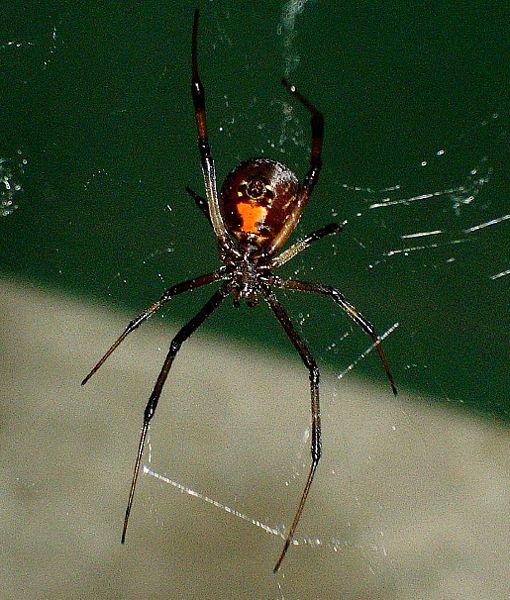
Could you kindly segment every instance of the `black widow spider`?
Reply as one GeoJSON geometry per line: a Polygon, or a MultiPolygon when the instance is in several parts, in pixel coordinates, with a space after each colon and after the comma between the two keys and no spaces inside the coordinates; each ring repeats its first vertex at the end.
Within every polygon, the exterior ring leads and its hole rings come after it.
{"type": "Polygon", "coordinates": [[[163,306],[177,295],[217,281],[224,282],[203,307],[174,337],[145,409],[142,427],[122,533],[124,543],[149,424],[154,415],[164,385],[175,357],[182,344],[211,314],[230,293],[236,306],[242,300],[253,307],[262,299],[268,304],[309,371],[312,421],[311,451],[312,459],[306,483],[282,550],[273,570],[277,572],[292,541],[321,456],[321,435],[319,397],[319,369],[309,350],[294,328],[285,310],[273,293],[273,287],[308,292],[331,297],[373,340],[394,393],[396,387],[378,337],[370,323],[333,287],[290,279],[282,280],[272,271],[286,263],[313,243],[327,235],[340,233],[342,225],[332,223],[302,238],[277,255],[294,230],[319,178],[324,123],[322,114],[289,83],[282,78],[283,85],[311,114],[312,139],[309,169],[301,185],[293,172],[280,162],[265,158],[257,158],[243,162],[228,174],[218,197],[215,168],[208,141],[204,89],[198,74],[197,47],[199,11],[195,9],[192,36],[192,95],[198,132],[198,144],[207,200],[186,187],[198,207],[208,219],[216,236],[222,266],[214,272],[179,283],[167,289],[157,301],[129,323],[124,331],[82,381],[83,386],[128,335],[163,306]]]}

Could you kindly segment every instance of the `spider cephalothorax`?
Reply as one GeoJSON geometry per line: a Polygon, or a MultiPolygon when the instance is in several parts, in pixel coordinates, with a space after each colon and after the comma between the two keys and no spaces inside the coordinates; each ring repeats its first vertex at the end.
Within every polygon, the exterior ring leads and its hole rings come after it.
{"type": "Polygon", "coordinates": [[[243,300],[252,305],[265,300],[309,371],[312,422],[311,437],[311,466],[296,512],[274,570],[278,570],[293,538],[321,456],[321,438],[319,396],[319,370],[312,355],[293,325],[285,310],[272,290],[281,289],[309,292],[329,297],[341,307],[351,319],[372,338],[394,393],[396,388],[378,338],[372,326],[337,289],[321,284],[277,277],[272,271],[284,264],[319,239],[342,230],[341,224],[332,223],[302,238],[283,251],[279,252],[294,230],[319,178],[323,137],[323,118],[321,113],[291,85],[282,80],[284,86],[311,114],[312,143],[308,170],[301,185],[292,171],[280,162],[265,158],[256,158],[243,162],[227,175],[219,197],[217,192],[215,166],[209,147],[206,119],[204,89],[199,77],[197,56],[198,14],[195,10],[192,39],[192,92],[198,135],[198,141],[206,198],[187,188],[199,208],[207,217],[217,239],[220,260],[224,263],[215,271],[174,285],[166,290],[157,301],[129,323],[124,331],[81,383],[86,383],[125,338],[142,323],[178,294],[215,282],[222,282],[220,287],[203,307],[173,338],[167,355],[146,406],[121,538],[124,543],[149,424],[153,416],[174,359],[182,344],[218,307],[227,296],[231,294],[235,305],[243,300]]]}

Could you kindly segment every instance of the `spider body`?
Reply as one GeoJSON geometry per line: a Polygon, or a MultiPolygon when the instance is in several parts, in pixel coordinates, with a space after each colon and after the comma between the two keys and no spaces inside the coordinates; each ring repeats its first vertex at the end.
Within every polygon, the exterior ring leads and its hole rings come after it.
{"type": "MultiPolygon", "coordinates": [[[[294,173],[283,164],[275,160],[264,158],[256,158],[242,163],[228,174],[222,187],[219,199],[220,209],[228,232],[238,240],[240,246],[256,253],[258,249],[266,249],[277,236],[290,217],[299,197],[299,187],[298,180],[294,173]]],[[[287,240],[282,239],[277,249],[287,240]]]]}
{"type": "Polygon", "coordinates": [[[216,271],[178,283],[165,290],[159,299],[130,322],[122,333],[82,381],[84,385],[129,334],[177,295],[216,282],[222,284],[201,309],[174,337],[146,405],[124,521],[122,540],[124,544],[148,429],[173,362],[182,344],[220,305],[229,294],[236,306],[242,300],[252,307],[262,300],[268,305],[307,368],[310,382],[311,422],[311,463],[308,476],[282,550],[273,570],[278,570],[294,537],[321,455],[321,433],[319,395],[319,369],[314,359],[273,290],[282,289],[312,293],[331,298],[373,341],[394,393],[396,388],[378,337],[369,321],[335,288],[317,283],[281,278],[272,272],[325,236],[340,233],[342,225],[332,223],[302,238],[278,253],[294,230],[317,182],[320,174],[324,123],[322,114],[288,82],[282,79],[283,86],[310,114],[312,135],[309,167],[301,184],[290,169],[278,161],[265,158],[252,159],[240,164],[227,175],[219,196],[217,191],[215,165],[209,146],[206,118],[204,89],[198,73],[197,47],[198,29],[198,9],[194,16],[192,39],[192,93],[198,136],[198,144],[206,198],[186,187],[197,206],[207,218],[216,236],[221,264],[216,271]]]}
{"type": "Polygon", "coordinates": [[[224,279],[230,279],[232,285],[231,292],[236,307],[242,299],[250,306],[255,306],[270,290],[276,280],[271,270],[271,257],[285,242],[290,232],[286,233],[285,238],[279,235],[296,209],[300,188],[297,178],[293,172],[280,162],[266,158],[255,158],[241,163],[227,175],[219,195],[219,206],[226,230],[237,243],[220,248],[220,257],[226,267],[224,279]],[[268,248],[279,236],[278,244],[270,254],[268,248]]]}

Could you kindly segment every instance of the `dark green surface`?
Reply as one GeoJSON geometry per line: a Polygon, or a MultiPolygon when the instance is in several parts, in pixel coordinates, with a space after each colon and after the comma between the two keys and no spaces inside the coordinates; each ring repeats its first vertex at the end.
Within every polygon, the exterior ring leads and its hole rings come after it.
{"type": "MultiPolygon", "coordinates": [[[[286,266],[283,272],[336,285],[383,331],[397,321],[401,324],[385,344],[398,385],[505,419],[509,416],[508,337],[510,276],[490,278],[510,267],[509,220],[466,234],[465,229],[510,214],[508,126],[510,64],[508,15],[490,2],[467,6],[435,2],[424,5],[309,2],[295,20],[293,38],[286,29],[282,8],[290,3],[204,2],[200,29],[200,66],[206,88],[211,141],[220,178],[241,159],[262,154],[281,159],[303,176],[308,154],[309,122],[303,110],[290,100],[278,81],[284,73],[325,113],[326,127],[323,174],[298,231],[302,233],[336,219],[347,222],[346,231],[334,241],[330,238],[286,266]],[[433,193],[431,198],[370,209],[387,197],[398,200],[433,193]],[[405,240],[400,236],[438,229],[442,235],[405,240]],[[286,73],[285,66],[294,55],[301,57],[297,69],[286,73]],[[284,105],[293,106],[295,118],[284,125],[284,105]],[[432,244],[437,246],[393,255],[390,251],[432,244]],[[485,185],[471,185],[485,175],[490,179],[485,185]]],[[[0,47],[1,176],[23,188],[14,194],[0,181],[1,202],[12,197],[17,209],[0,219],[0,274],[51,285],[136,311],[153,301],[166,285],[216,267],[215,244],[209,228],[183,189],[188,184],[202,191],[189,86],[192,3],[48,4],[41,6],[4,2],[0,47]]],[[[327,300],[283,296],[320,363],[342,371],[368,347],[368,341],[327,300]]],[[[227,304],[205,327],[264,347],[293,353],[264,307],[236,311],[227,304]]],[[[203,291],[177,301],[169,311],[173,319],[184,322],[207,296],[203,291]]],[[[385,377],[373,355],[355,367],[381,380],[385,377]]]]}

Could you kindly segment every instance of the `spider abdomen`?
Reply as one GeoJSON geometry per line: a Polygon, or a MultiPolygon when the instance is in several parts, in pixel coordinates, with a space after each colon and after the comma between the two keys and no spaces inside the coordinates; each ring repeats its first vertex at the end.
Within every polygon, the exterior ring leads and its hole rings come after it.
{"type": "Polygon", "coordinates": [[[241,242],[245,241],[262,248],[267,247],[278,234],[291,214],[299,195],[299,183],[293,172],[280,162],[264,158],[258,158],[243,162],[227,175],[221,191],[219,202],[226,229],[241,242]]]}

